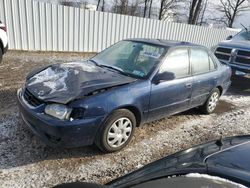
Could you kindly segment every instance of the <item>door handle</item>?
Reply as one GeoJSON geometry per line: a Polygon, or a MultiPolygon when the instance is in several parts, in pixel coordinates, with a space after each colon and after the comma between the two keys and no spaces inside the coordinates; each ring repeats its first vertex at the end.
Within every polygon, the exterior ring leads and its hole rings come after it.
{"type": "Polygon", "coordinates": [[[192,88],[192,83],[186,83],[185,87],[188,88],[192,88]]]}

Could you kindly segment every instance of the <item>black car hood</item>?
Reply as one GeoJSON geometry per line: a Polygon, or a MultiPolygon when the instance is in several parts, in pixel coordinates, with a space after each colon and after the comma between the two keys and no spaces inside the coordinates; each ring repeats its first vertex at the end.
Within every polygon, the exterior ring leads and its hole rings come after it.
{"type": "Polygon", "coordinates": [[[91,93],[99,90],[113,87],[130,83],[136,80],[135,79],[118,73],[110,70],[99,67],[88,61],[82,62],[75,62],[59,64],[56,64],[41,68],[39,70],[31,72],[27,77],[25,87],[37,98],[44,101],[49,102],[53,102],[65,104],[75,99],[81,98],[91,93]]]}
{"type": "Polygon", "coordinates": [[[110,185],[110,187],[120,187],[118,188],[126,187],[157,178],[169,176],[185,174],[190,173],[199,173],[204,174],[208,173],[207,168],[207,161],[210,157],[215,157],[217,153],[227,150],[227,149],[246,142],[250,142],[250,136],[238,136],[236,137],[231,137],[216,141],[212,141],[205,144],[199,145],[183,151],[173,154],[154,162],[147,165],[131,173],[110,182],[106,185],[110,185]]]}
{"type": "Polygon", "coordinates": [[[227,47],[232,48],[239,48],[246,49],[250,50],[249,45],[250,47],[250,41],[244,40],[226,40],[228,41],[223,41],[219,43],[219,46],[227,47]]]}

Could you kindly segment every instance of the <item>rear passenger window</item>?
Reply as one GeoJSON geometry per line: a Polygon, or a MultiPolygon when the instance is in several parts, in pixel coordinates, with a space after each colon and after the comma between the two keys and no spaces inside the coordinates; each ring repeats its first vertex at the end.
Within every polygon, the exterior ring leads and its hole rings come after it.
{"type": "Polygon", "coordinates": [[[174,76],[174,78],[178,78],[185,77],[189,75],[189,62],[188,49],[178,49],[173,51],[169,54],[164,62],[161,67],[159,73],[166,72],[172,73],[174,76]]]}
{"type": "Polygon", "coordinates": [[[190,59],[192,66],[192,72],[193,74],[197,74],[204,73],[210,71],[210,63],[208,54],[205,50],[199,49],[191,49],[190,52],[190,59]]]}
{"type": "Polygon", "coordinates": [[[210,68],[210,70],[215,70],[217,68],[214,61],[213,60],[209,55],[210,68]]]}

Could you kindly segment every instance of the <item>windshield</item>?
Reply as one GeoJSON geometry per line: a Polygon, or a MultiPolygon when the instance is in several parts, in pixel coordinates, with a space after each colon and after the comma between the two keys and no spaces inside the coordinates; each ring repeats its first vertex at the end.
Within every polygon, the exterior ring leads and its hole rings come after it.
{"type": "Polygon", "coordinates": [[[239,33],[233,37],[233,40],[250,40],[250,31],[243,31],[239,33]]]}
{"type": "Polygon", "coordinates": [[[100,66],[105,66],[110,68],[119,70],[121,72],[133,77],[142,78],[147,77],[151,73],[154,68],[160,61],[162,57],[166,51],[166,47],[158,46],[140,42],[130,41],[121,41],[101,52],[91,59],[91,60],[95,62],[100,66]]]}

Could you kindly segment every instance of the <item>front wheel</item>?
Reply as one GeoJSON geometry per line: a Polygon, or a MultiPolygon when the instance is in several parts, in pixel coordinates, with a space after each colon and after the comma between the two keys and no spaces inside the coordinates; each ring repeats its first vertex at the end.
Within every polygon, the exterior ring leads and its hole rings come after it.
{"type": "Polygon", "coordinates": [[[136,120],[134,115],[131,111],[124,109],[120,109],[115,111],[110,115],[102,126],[104,126],[100,129],[99,133],[96,138],[96,144],[102,151],[107,152],[113,152],[118,151],[125,147],[130,141],[133,135],[135,126],[136,126],[136,120]]]}
{"type": "Polygon", "coordinates": [[[220,92],[218,88],[216,88],[212,90],[206,102],[202,107],[201,105],[201,109],[205,114],[209,114],[213,113],[216,107],[220,97],[220,92]]]}

